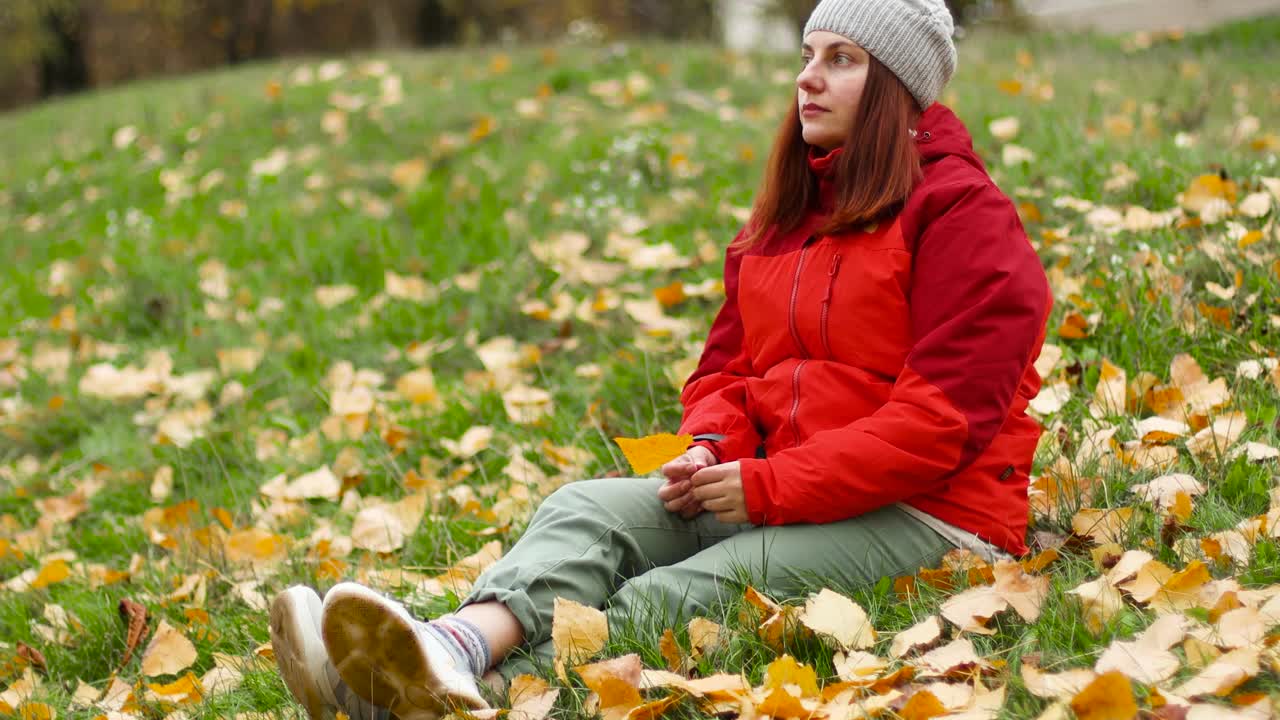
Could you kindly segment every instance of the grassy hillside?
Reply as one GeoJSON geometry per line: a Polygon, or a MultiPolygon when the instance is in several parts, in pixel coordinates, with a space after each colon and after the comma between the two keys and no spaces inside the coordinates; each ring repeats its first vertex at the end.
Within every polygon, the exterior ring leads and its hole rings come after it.
{"type": "MultiPolygon", "coordinates": [[[[722,295],[716,284],[724,247],[746,217],[777,120],[792,100],[798,57],[739,57],[709,48],[638,43],[605,47],[482,49],[278,63],[130,86],[0,116],[0,410],[0,688],[20,678],[36,648],[46,666],[32,697],[11,690],[0,703],[46,703],[62,717],[96,717],[72,700],[81,681],[101,693],[115,679],[135,689],[127,710],[167,715],[181,699],[189,718],[285,712],[289,696],[264,657],[267,628],[261,600],[295,581],[326,587],[347,576],[412,591],[414,608],[428,614],[450,610],[459,597],[427,582],[493,540],[510,547],[536,498],[573,479],[631,472],[613,440],[676,429],[679,390],[722,295]],[[182,655],[129,644],[117,605],[127,597],[189,638],[198,655],[177,672],[144,679],[144,663],[182,655]],[[427,510],[385,548],[356,518],[380,499],[427,510]],[[189,673],[204,677],[204,697],[162,686],[189,673]],[[217,676],[238,678],[232,689],[216,693],[217,676]]],[[[1092,667],[1105,650],[1171,611],[1205,627],[1204,656],[1253,650],[1262,668],[1219,695],[1279,692],[1266,603],[1280,581],[1280,558],[1269,522],[1278,444],[1280,239],[1274,221],[1280,178],[1280,17],[1180,39],[970,35],[960,45],[961,71],[943,99],[965,120],[1000,186],[1018,202],[1056,289],[1049,339],[1062,358],[1046,363],[1045,438],[1036,463],[1035,548],[1056,547],[1040,617],[1002,613],[973,642],[993,667],[983,683],[1007,688],[999,717],[1032,718],[1053,702],[1037,694],[1022,657],[1035,651],[1045,672],[1092,667]],[[1118,589],[1110,613],[1067,592],[1103,575],[1123,551],[1138,549],[1180,572],[1177,603],[1118,589]],[[1156,507],[1131,488],[1171,473],[1188,473],[1205,488],[1156,507]],[[1244,610],[1262,633],[1239,646],[1222,639],[1221,617],[1244,610]],[[1134,423],[1160,413],[1189,427],[1161,435],[1134,423]]],[[[721,618],[735,639],[700,662],[700,672],[743,671],[756,684],[781,648],[836,682],[832,650],[801,634],[771,648],[731,606],[721,618]]],[[[899,595],[891,581],[845,591],[868,611],[885,657],[894,634],[933,614],[965,584],[899,595]]],[[[1132,684],[1142,705],[1196,674],[1202,647],[1177,644],[1173,679],[1132,684]]],[[[611,640],[606,657],[639,651],[649,667],[663,667],[658,627],[635,627],[611,640]]],[[[586,691],[561,692],[560,713],[579,715],[586,691]]],[[[669,717],[699,716],[689,699],[666,711],[669,717]]]]}

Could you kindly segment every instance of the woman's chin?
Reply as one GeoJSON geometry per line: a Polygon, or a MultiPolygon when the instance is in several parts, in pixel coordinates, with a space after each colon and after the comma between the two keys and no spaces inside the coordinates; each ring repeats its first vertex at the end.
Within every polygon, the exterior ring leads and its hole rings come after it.
{"type": "Polygon", "coordinates": [[[825,151],[830,151],[841,144],[832,138],[829,133],[822,132],[815,128],[805,128],[802,132],[802,136],[806,143],[825,151]]]}

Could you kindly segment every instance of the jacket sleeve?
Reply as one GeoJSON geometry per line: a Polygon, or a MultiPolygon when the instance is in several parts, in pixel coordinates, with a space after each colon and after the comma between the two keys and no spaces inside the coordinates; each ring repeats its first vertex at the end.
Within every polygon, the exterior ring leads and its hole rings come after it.
{"type": "Polygon", "coordinates": [[[686,383],[680,396],[684,411],[679,433],[696,436],[711,435],[716,439],[697,440],[694,444],[707,447],[721,463],[754,456],[762,438],[747,412],[746,379],[754,374],[749,357],[743,345],[743,327],[738,304],[739,275],[742,258],[740,254],[726,251],[724,274],[725,300],[712,325],[699,364],[686,383]]]}
{"type": "Polygon", "coordinates": [[[749,517],[754,524],[823,523],[850,518],[937,488],[953,473],[967,466],[989,446],[1007,417],[1021,378],[1041,346],[1051,297],[1042,264],[1027,239],[1012,202],[989,181],[953,185],[933,191],[924,212],[930,218],[915,247],[909,300],[913,345],[887,402],[873,414],[843,427],[816,433],[800,447],[784,450],[764,459],[743,460],[742,475],[749,517]]]}

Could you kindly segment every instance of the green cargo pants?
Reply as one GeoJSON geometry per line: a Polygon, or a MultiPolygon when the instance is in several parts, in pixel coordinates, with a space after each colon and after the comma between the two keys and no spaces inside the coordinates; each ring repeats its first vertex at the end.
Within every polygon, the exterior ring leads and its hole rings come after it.
{"type": "Polygon", "coordinates": [[[724,580],[742,579],[779,601],[828,584],[849,588],[873,584],[883,577],[908,574],[935,565],[952,545],[929,527],[897,508],[889,507],[841,522],[763,527],[722,523],[706,511],[690,521],[666,510],[656,495],[663,478],[611,478],[574,482],[561,487],[542,502],[521,538],[504,557],[480,576],[462,605],[495,600],[506,605],[523,625],[526,646],[511,653],[496,669],[506,678],[552,665],[553,649],[550,641],[554,600],[558,596],[605,610],[612,630],[633,621],[640,627],[677,627],[695,616],[705,616],[730,590],[724,580]]]}

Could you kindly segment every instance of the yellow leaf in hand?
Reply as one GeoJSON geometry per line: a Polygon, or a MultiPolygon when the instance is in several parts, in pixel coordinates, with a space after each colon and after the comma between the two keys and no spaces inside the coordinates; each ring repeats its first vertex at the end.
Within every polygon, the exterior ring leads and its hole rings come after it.
{"type": "Polygon", "coordinates": [[[623,452],[635,473],[639,475],[645,475],[657,469],[667,462],[684,453],[693,440],[691,435],[674,435],[667,432],[638,439],[622,438],[614,438],[623,452]]]}

